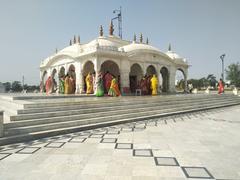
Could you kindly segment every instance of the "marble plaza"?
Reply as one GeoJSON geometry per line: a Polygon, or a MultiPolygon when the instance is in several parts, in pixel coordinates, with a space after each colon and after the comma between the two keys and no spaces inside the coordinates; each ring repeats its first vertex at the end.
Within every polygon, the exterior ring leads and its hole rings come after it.
{"type": "Polygon", "coordinates": [[[240,106],[234,106],[225,108],[203,111],[157,119],[152,119],[102,128],[89,130],[22,143],[9,145],[0,147],[0,179],[21,179],[25,180],[30,179],[78,179],[89,180],[94,179],[99,180],[103,179],[136,180],[142,179],[144,180],[153,179],[170,180],[199,179],[213,179],[224,180],[222,179],[235,180],[240,179],[240,134],[239,130],[240,124],[239,116],[240,110],[240,106]]]}

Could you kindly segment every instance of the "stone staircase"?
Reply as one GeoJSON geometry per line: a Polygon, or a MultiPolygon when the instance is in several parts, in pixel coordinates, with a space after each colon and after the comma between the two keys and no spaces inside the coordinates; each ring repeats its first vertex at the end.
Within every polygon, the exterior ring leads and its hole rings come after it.
{"type": "Polygon", "coordinates": [[[108,97],[98,98],[83,98],[79,97],[73,98],[46,99],[34,98],[30,99],[26,104],[22,104],[23,108],[16,110],[16,115],[10,116],[10,122],[4,124],[4,136],[0,140],[0,145],[36,139],[44,137],[73,132],[94,128],[108,126],[126,122],[138,121],[148,119],[162,117],[172,115],[216,108],[240,104],[240,97],[231,95],[169,95],[167,96],[139,96],[135,97],[131,96],[127,97],[112,98],[108,97]]]}

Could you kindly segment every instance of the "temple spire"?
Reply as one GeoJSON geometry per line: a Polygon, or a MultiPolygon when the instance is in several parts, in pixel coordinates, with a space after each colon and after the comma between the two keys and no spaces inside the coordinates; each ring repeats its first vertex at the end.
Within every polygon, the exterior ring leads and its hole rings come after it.
{"type": "Polygon", "coordinates": [[[149,44],[149,39],[147,37],[146,42],[146,44],[149,44]]]}
{"type": "Polygon", "coordinates": [[[113,35],[114,29],[114,27],[112,22],[111,20],[109,31],[109,35],[113,35]]]}
{"type": "Polygon", "coordinates": [[[136,34],[134,34],[133,41],[136,42],[136,34]]]}
{"type": "Polygon", "coordinates": [[[69,44],[71,47],[72,43],[72,40],[70,40],[69,44]]]}
{"type": "Polygon", "coordinates": [[[143,36],[141,32],[140,37],[140,43],[144,42],[143,41],[143,36]]]}
{"type": "Polygon", "coordinates": [[[76,44],[76,36],[74,34],[73,43],[74,44],[76,44]]]}
{"type": "Polygon", "coordinates": [[[102,36],[103,36],[103,28],[101,24],[100,29],[99,35],[102,36]]]}
{"type": "Polygon", "coordinates": [[[58,49],[56,47],[55,53],[57,54],[58,53],[58,49]]]}
{"type": "Polygon", "coordinates": [[[171,51],[171,44],[169,44],[168,51],[171,51]]]}
{"type": "Polygon", "coordinates": [[[78,44],[80,44],[80,36],[78,34],[78,44]]]}

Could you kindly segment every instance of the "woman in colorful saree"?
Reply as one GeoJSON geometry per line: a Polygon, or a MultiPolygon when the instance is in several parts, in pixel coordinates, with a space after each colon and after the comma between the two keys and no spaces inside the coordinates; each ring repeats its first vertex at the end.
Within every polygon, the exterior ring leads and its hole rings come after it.
{"type": "Polygon", "coordinates": [[[69,94],[70,93],[69,89],[70,91],[69,85],[70,87],[70,80],[69,75],[66,75],[64,82],[64,90],[65,94],[69,94]]]}
{"type": "Polygon", "coordinates": [[[111,83],[108,93],[109,96],[114,96],[112,97],[120,96],[121,95],[118,85],[117,81],[114,77],[111,82],[111,83]]]}
{"type": "Polygon", "coordinates": [[[143,95],[147,95],[148,93],[147,85],[147,81],[146,77],[143,77],[140,82],[140,87],[143,95]]]}
{"type": "Polygon", "coordinates": [[[96,96],[99,97],[104,96],[104,92],[103,81],[102,74],[103,73],[99,72],[96,83],[96,96]]]}
{"type": "Polygon", "coordinates": [[[65,88],[64,83],[64,77],[61,77],[59,80],[59,92],[60,94],[64,94],[64,86],[65,88]]]}
{"type": "Polygon", "coordinates": [[[110,88],[113,77],[108,71],[104,76],[103,78],[104,80],[104,89],[107,94],[109,90],[109,88],[110,88]]]}
{"type": "Polygon", "coordinates": [[[224,87],[222,79],[221,78],[218,84],[218,94],[223,94],[224,91],[224,87]]]}
{"type": "Polygon", "coordinates": [[[85,80],[86,82],[87,89],[86,93],[88,94],[92,94],[93,92],[93,79],[91,74],[89,73],[86,78],[85,80]]]}
{"type": "Polygon", "coordinates": [[[158,84],[158,80],[155,74],[154,74],[152,78],[151,79],[151,85],[152,95],[157,95],[158,84]]]}
{"type": "Polygon", "coordinates": [[[46,82],[46,87],[45,85],[46,90],[46,94],[49,95],[51,93],[52,93],[53,84],[52,79],[52,78],[53,77],[49,76],[46,82]]]}

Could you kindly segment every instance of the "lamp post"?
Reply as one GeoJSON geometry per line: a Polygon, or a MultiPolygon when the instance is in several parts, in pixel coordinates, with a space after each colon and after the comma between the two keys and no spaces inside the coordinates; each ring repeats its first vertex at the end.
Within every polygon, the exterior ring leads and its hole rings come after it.
{"type": "Polygon", "coordinates": [[[220,57],[220,58],[222,62],[222,79],[224,83],[224,62],[225,54],[222,54],[220,57]]]}

